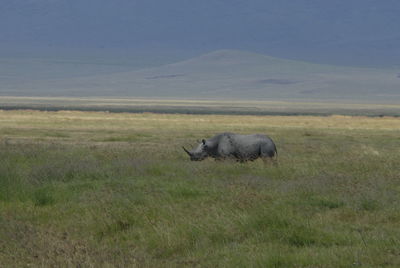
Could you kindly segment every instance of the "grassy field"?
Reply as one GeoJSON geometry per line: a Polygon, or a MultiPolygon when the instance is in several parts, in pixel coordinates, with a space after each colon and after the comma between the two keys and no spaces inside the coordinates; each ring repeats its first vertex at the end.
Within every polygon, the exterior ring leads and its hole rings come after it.
{"type": "Polygon", "coordinates": [[[139,114],[70,111],[50,112],[26,111],[0,111],[0,267],[55,266],[90,267],[379,267],[400,267],[400,118],[386,117],[377,118],[342,116],[315,117],[311,116],[278,116],[139,114]],[[245,133],[266,133],[276,141],[279,154],[279,165],[265,165],[261,160],[249,163],[217,162],[210,159],[202,162],[190,162],[180,146],[194,146],[195,141],[222,131],[245,133]]]}

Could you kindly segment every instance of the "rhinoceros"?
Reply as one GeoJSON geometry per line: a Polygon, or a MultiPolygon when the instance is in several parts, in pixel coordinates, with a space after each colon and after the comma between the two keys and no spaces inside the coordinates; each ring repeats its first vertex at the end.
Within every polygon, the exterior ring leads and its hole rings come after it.
{"type": "Polygon", "coordinates": [[[201,161],[208,157],[212,157],[217,160],[231,158],[241,162],[252,161],[258,158],[262,158],[263,160],[270,159],[276,160],[277,154],[276,146],[272,139],[265,135],[260,134],[244,135],[226,132],[224,133],[218,134],[207,140],[203,139],[196,148],[190,151],[183,147],[184,151],[189,155],[192,161],[201,161]]]}

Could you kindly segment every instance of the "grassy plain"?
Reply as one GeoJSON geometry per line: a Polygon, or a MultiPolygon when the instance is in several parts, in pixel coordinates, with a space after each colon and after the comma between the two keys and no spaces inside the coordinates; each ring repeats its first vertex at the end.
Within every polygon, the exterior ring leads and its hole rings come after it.
{"type": "Polygon", "coordinates": [[[400,118],[386,117],[377,118],[342,116],[315,117],[311,116],[278,116],[139,114],[70,111],[50,112],[26,111],[0,111],[0,266],[9,267],[46,266],[118,267],[400,267],[400,118]],[[194,145],[195,140],[223,131],[246,133],[266,133],[276,141],[279,154],[279,166],[265,165],[260,161],[244,163],[205,161],[191,163],[180,147],[194,145]]]}

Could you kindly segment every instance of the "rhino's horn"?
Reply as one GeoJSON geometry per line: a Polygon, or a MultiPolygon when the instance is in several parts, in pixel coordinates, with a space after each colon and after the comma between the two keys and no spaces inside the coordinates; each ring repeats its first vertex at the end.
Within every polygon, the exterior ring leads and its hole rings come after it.
{"type": "Polygon", "coordinates": [[[193,155],[189,152],[191,151],[189,151],[186,149],[184,149],[186,148],[182,146],[183,150],[190,156],[193,155]]]}

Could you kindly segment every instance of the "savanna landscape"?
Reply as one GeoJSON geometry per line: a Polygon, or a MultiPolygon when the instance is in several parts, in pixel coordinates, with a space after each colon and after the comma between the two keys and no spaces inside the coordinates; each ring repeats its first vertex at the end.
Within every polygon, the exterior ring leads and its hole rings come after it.
{"type": "Polygon", "coordinates": [[[318,116],[306,115],[289,116],[265,115],[121,113],[87,111],[66,111],[0,110],[0,267],[52,267],[56,266],[87,267],[400,267],[400,151],[400,118],[389,116],[374,117],[343,115],[318,116]],[[265,164],[260,160],[244,163],[208,160],[192,163],[181,147],[193,148],[198,140],[225,131],[240,133],[261,133],[269,135],[276,143],[278,150],[278,165],[265,164]]]}
{"type": "Polygon", "coordinates": [[[400,15],[400,1],[357,0],[341,1],[238,1],[126,0],[110,1],[52,0],[2,0],[0,7],[0,267],[211,267],[270,267],[297,268],[400,267],[400,15]],[[244,162],[258,156],[264,158],[244,162]]]}

